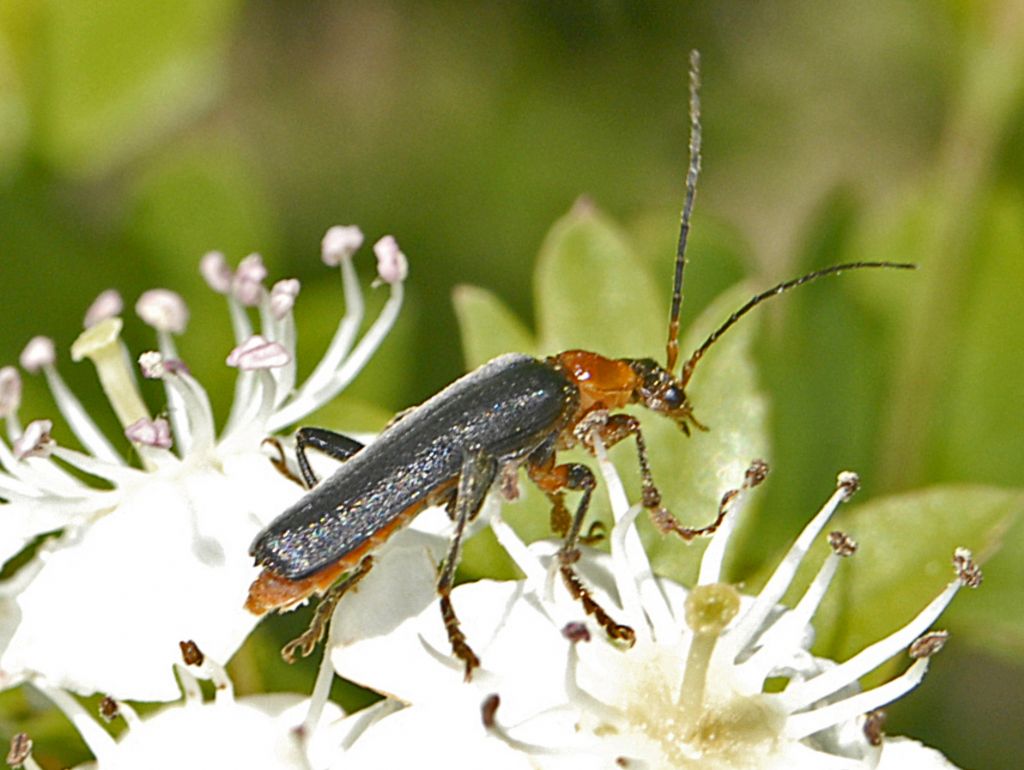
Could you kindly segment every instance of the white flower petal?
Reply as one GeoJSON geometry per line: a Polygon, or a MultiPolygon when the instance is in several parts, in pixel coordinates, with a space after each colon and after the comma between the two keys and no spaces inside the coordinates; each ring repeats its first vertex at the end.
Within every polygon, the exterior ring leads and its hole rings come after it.
{"type": "Polygon", "coordinates": [[[271,470],[262,454],[228,457],[223,472],[182,466],[178,477],[147,476],[141,484],[125,490],[117,508],[85,531],[79,541],[39,554],[43,565],[37,577],[17,599],[23,618],[0,662],[3,670],[39,672],[55,685],[83,693],[102,691],[118,697],[145,700],[172,700],[179,692],[170,666],[179,659],[178,641],[193,638],[214,659],[228,660],[258,620],[243,608],[246,589],[256,573],[247,549],[260,526],[284,509],[302,491],[271,470]]]}
{"type": "MultiPolygon", "coordinates": [[[[356,749],[372,751],[371,766],[399,766],[452,745],[461,748],[449,754],[457,767],[491,766],[502,761],[496,742],[516,752],[510,764],[527,755],[535,768],[628,767],[716,770],[867,770],[875,767],[881,752],[865,736],[861,714],[891,699],[891,690],[905,691],[919,680],[906,675],[860,695],[857,681],[844,676],[824,701],[801,705],[800,714],[788,707],[785,693],[766,692],[767,677],[781,677],[799,685],[827,671],[842,672],[843,667],[810,655],[806,617],[788,634],[772,632],[787,625],[792,613],[761,597],[741,597],[730,585],[708,584],[689,592],[623,560],[584,549],[575,567],[594,598],[614,619],[624,617],[619,591],[640,607],[628,623],[649,623],[631,648],[611,641],[576,601],[570,601],[553,566],[559,544],[546,542],[526,547],[497,520],[491,524],[528,579],[514,582],[481,581],[456,587],[451,598],[464,635],[482,661],[469,684],[461,683],[462,665],[455,661],[433,595],[431,560],[406,559],[408,570],[360,596],[370,609],[346,615],[340,607],[335,623],[351,622],[348,634],[332,636],[332,661],[340,674],[404,700],[409,706],[369,727],[356,749]],[[373,610],[384,613],[390,600],[406,591],[418,597],[401,611],[423,607],[414,621],[377,620],[381,635],[359,640],[373,610]],[[743,665],[770,634],[776,641],[756,667],[743,665]],[[679,625],[678,634],[653,631],[654,623],[666,626],[665,607],[679,625]],[[487,718],[479,709],[484,702],[501,702],[487,718]],[[815,730],[796,730],[815,719],[815,730]],[[464,742],[469,760],[460,765],[464,742]],[[737,646],[738,635],[750,639],[737,646]]],[[[784,570],[794,570],[812,540],[804,533],[796,559],[791,554],[784,570]]],[[[626,541],[621,532],[611,540],[614,549],[626,541]]],[[[920,673],[926,660],[911,668],[920,673]]]]}
{"type": "MultiPolygon", "coordinates": [[[[144,376],[164,377],[176,455],[166,450],[170,437],[162,417],[152,421],[138,389],[132,358],[120,336],[121,318],[106,318],[82,334],[72,347],[72,358],[92,357],[106,396],[135,444],[131,463],[120,456],[58,374],[53,340],[37,336],[24,350],[20,360],[27,370],[43,372],[59,411],[86,450],[52,446],[52,457],[18,457],[0,440],[0,560],[6,562],[42,533],[57,533],[0,588],[0,689],[23,678],[85,693],[97,691],[138,699],[176,699],[179,691],[169,665],[178,659],[178,642],[191,637],[214,658],[227,661],[258,619],[243,609],[246,592],[257,570],[247,552],[255,534],[299,497],[303,490],[274,471],[260,446],[268,436],[291,425],[297,417],[320,407],[357,374],[390,328],[402,300],[399,284],[353,355],[349,353],[363,316],[361,291],[349,260],[342,265],[348,311],[324,364],[313,370],[325,372],[324,388],[293,392],[297,337],[290,311],[298,292],[298,281],[279,281],[269,299],[263,284],[267,272],[259,255],[249,255],[233,273],[222,255],[211,251],[203,259],[200,270],[213,290],[227,294],[232,326],[240,348],[231,358],[244,369],[279,368],[241,374],[227,426],[218,439],[209,397],[178,357],[171,333],[183,332],[187,313],[183,298],[168,291],[149,292],[139,300],[142,318],[158,327],[160,352],[142,358],[144,376]],[[244,305],[259,305],[266,338],[253,336],[251,320],[244,305]],[[268,308],[275,302],[286,318],[271,319],[268,308]]],[[[11,440],[23,435],[17,413],[20,379],[12,368],[0,370],[0,411],[11,440]]],[[[90,316],[90,321],[108,316],[120,301],[110,292],[90,316]]],[[[39,448],[23,439],[18,450],[39,448]]]]}
{"type": "Polygon", "coordinates": [[[900,737],[891,738],[887,737],[883,740],[881,757],[876,770],[957,770],[956,766],[950,762],[939,752],[912,739],[900,737]]]}
{"type": "MultiPolygon", "coordinates": [[[[308,706],[308,699],[291,693],[248,697],[239,700],[177,704],[166,707],[129,727],[113,749],[106,752],[101,763],[102,770],[164,770],[179,770],[183,768],[246,768],[250,770],[305,770],[320,766],[309,761],[311,756],[330,754],[322,744],[329,741],[337,747],[345,736],[339,729],[315,732],[310,742],[304,742],[294,731],[308,706]]],[[[326,718],[336,721],[341,715],[340,710],[331,703],[326,718]]]]}
{"type": "MultiPolygon", "coordinates": [[[[437,665],[438,656],[420,641],[418,630],[419,618],[432,609],[443,636],[436,595],[437,565],[443,555],[447,539],[411,528],[398,533],[375,554],[375,566],[354,590],[342,599],[332,620],[328,648],[334,668],[342,676],[405,701],[413,700],[432,687],[449,687],[462,676],[453,665],[451,672],[437,665]]],[[[442,656],[448,653],[447,647],[441,647],[442,656]]]]}
{"type": "Polygon", "coordinates": [[[447,703],[444,710],[412,707],[388,716],[368,729],[343,756],[331,765],[331,770],[346,770],[353,767],[362,770],[393,770],[400,767],[443,767],[449,770],[519,770],[530,770],[538,766],[528,754],[515,750],[485,730],[482,723],[480,705],[475,699],[461,698],[447,703]]]}
{"type": "Polygon", "coordinates": [[[60,529],[69,524],[74,516],[56,500],[25,500],[0,505],[0,563],[4,563],[19,552],[32,540],[39,535],[60,529]]]}

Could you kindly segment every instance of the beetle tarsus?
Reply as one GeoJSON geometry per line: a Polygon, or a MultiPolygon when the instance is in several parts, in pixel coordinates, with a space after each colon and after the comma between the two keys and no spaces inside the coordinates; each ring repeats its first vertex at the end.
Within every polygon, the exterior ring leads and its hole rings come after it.
{"type": "Polygon", "coordinates": [[[554,465],[553,460],[531,468],[531,477],[552,499],[556,494],[560,500],[562,487],[582,494],[558,555],[560,571],[566,586],[573,598],[580,602],[586,614],[592,615],[610,638],[623,641],[631,646],[635,640],[635,633],[632,628],[615,622],[593,597],[572,567],[582,556],[577,546],[581,542],[586,543],[595,538],[595,532],[603,532],[603,524],[597,522],[591,526],[586,535],[581,535],[582,523],[588,510],[592,493],[597,484],[594,474],[587,466],[577,463],[554,465]]]}
{"type": "Polygon", "coordinates": [[[475,668],[479,667],[480,661],[468,644],[450,600],[450,593],[454,583],[455,569],[459,559],[461,540],[466,525],[477,516],[489,489],[497,475],[498,468],[496,460],[477,448],[465,449],[455,499],[448,511],[455,523],[448,552],[442,565],[437,585],[437,591],[440,597],[440,606],[446,632],[454,655],[465,663],[465,680],[469,681],[475,668]]]}
{"type": "MultiPolygon", "coordinates": [[[[560,571],[566,586],[573,598],[580,602],[586,614],[592,615],[610,639],[622,641],[629,647],[633,646],[636,636],[635,631],[629,626],[617,623],[608,614],[597,602],[589,590],[583,584],[579,577],[571,567],[571,562],[575,560],[572,553],[561,552],[560,556],[561,562],[560,571]]],[[[575,550],[575,557],[578,558],[579,552],[575,550]]]]}
{"type": "Polygon", "coordinates": [[[662,534],[674,533],[688,542],[699,537],[710,536],[718,530],[728,512],[732,496],[727,494],[720,504],[717,516],[710,524],[697,528],[685,527],[681,525],[674,515],[664,508],[660,507],[649,509],[652,521],[662,534]]]}
{"type": "Polygon", "coordinates": [[[591,523],[586,533],[579,536],[579,542],[585,545],[592,546],[601,542],[607,537],[607,528],[603,521],[598,520],[591,523]]]}
{"type": "Polygon", "coordinates": [[[308,657],[325,634],[334,611],[343,595],[357,585],[373,566],[373,557],[368,555],[363,558],[356,571],[350,573],[327,591],[317,605],[309,626],[305,632],[285,645],[281,651],[282,658],[289,664],[295,663],[297,653],[302,657],[308,657]]]}
{"type": "Polygon", "coordinates": [[[263,440],[261,445],[271,447],[276,453],[276,457],[269,457],[271,463],[278,472],[287,479],[306,489],[309,488],[300,477],[293,473],[287,463],[285,453],[281,443],[276,437],[268,437],[263,440]]]}
{"type": "Polygon", "coordinates": [[[446,632],[452,648],[453,655],[464,663],[464,681],[468,682],[471,680],[473,671],[480,666],[480,660],[466,641],[465,635],[460,628],[460,624],[450,600],[450,596],[446,594],[440,597],[440,606],[446,632]]]}
{"type": "Polygon", "coordinates": [[[307,488],[311,489],[317,485],[319,481],[308,460],[306,449],[314,448],[332,458],[343,462],[349,459],[364,447],[362,443],[342,434],[325,429],[309,427],[302,427],[296,433],[296,459],[307,488]]]}

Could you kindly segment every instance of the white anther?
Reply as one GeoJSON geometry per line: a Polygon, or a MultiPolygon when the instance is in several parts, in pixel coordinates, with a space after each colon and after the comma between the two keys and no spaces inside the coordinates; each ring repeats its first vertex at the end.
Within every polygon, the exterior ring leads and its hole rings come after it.
{"type": "Polygon", "coordinates": [[[143,376],[147,379],[158,379],[164,376],[166,372],[164,365],[164,359],[162,354],[156,351],[147,351],[139,356],[138,361],[143,376]]]}
{"type": "Polygon", "coordinates": [[[124,428],[124,434],[130,441],[147,446],[163,449],[169,449],[172,445],[170,426],[167,420],[160,418],[153,420],[143,418],[124,428]]]}
{"type": "Polygon", "coordinates": [[[220,294],[227,294],[231,289],[233,273],[227,262],[224,254],[219,251],[209,251],[201,258],[199,268],[201,275],[212,290],[220,294]]]}
{"type": "Polygon", "coordinates": [[[33,374],[54,363],[56,358],[55,347],[52,339],[44,336],[38,336],[31,339],[20,355],[19,362],[24,369],[33,374]]]}
{"type": "Polygon", "coordinates": [[[114,289],[108,289],[99,294],[87,310],[83,322],[84,328],[89,328],[109,318],[120,315],[123,310],[123,301],[119,292],[114,289]]]}
{"type": "Polygon", "coordinates": [[[378,261],[377,267],[379,278],[384,283],[392,284],[404,281],[408,272],[408,263],[406,257],[399,248],[397,242],[393,236],[387,234],[375,243],[373,249],[378,261]]]}
{"type": "Polygon", "coordinates": [[[267,271],[259,254],[254,253],[244,258],[233,276],[231,290],[233,297],[245,306],[253,306],[258,305],[262,297],[264,290],[261,282],[267,277],[267,271]]]}
{"type": "Polygon", "coordinates": [[[283,366],[290,362],[291,357],[286,348],[279,343],[268,341],[260,335],[253,335],[241,345],[232,350],[226,361],[229,366],[236,367],[245,371],[278,367],[283,366]]]}
{"type": "Polygon", "coordinates": [[[145,323],[161,332],[169,332],[173,334],[180,334],[185,331],[189,317],[189,312],[187,306],[181,296],[175,292],[164,289],[154,289],[145,292],[140,296],[135,306],[136,313],[145,323]]]}
{"type": "Polygon", "coordinates": [[[277,282],[272,287],[270,295],[270,310],[274,317],[279,320],[285,317],[292,310],[301,287],[300,282],[296,279],[285,279],[277,282]]]}
{"type": "Polygon", "coordinates": [[[7,417],[17,412],[21,402],[22,385],[20,375],[14,366],[6,366],[0,369],[0,418],[7,417]]]}
{"type": "Polygon", "coordinates": [[[321,258],[325,264],[332,267],[337,266],[343,261],[349,259],[362,245],[364,241],[364,235],[358,226],[351,225],[349,226],[334,226],[328,229],[323,237],[321,244],[321,258]]]}

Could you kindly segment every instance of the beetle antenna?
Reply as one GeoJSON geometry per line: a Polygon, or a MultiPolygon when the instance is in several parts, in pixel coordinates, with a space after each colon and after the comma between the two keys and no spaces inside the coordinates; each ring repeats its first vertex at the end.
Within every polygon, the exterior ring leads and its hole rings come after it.
{"type": "Polygon", "coordinates": [[[736,311],[697,348],[684,365],[680,380],[683,387],[687,385],[695,367],[709,348],[731,327],[742,317],[760,303],[777,295],[825,276],[837,274],[843,271],[866,268],[916,269],[916,265],[907,263],[861,261],[836,265],[812,272],[798,278],[781,283],[753,297],[736,311]]]}
{"type": "Polygon", "coordinates": [[[701,164],[700,87],[700,53],[696,50],[691,50],[689,61],[689,102],[690,124],[689,157],[685,198],[681,216],[681,223],[675,265],[674,282],[667,345],[667,370],[672,373],[678,360],[679,348],[680,318],[686,246],[696,191],[696,186],[701,164]]]}

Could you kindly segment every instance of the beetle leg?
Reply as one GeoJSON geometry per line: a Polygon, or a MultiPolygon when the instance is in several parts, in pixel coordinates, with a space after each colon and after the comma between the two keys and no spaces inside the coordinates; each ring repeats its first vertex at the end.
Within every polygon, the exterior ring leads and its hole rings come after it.
{"type": "MultiPolygon", "coordinates": [[[[664,535],[673,532],[688,541],[698,537],[712,534],[718,527],[721,522],[719,518],[707,526],[696,528],[684,527],[678,521],[662,504],[662,497],[654,482],[650,467],[646,445],[642,435],[639,421],[633,416],[625,414],[613,414],[591,428],[600,436],[603,444],[609,448],[631,435],[635,438],[642,485],[642,504],[649,513],[654,524],[664,535]]],[[[593,442],[589,431],[583,438],[584,444],[589,451],[594,452],[593,442]]]]}
{"type": "Polygon", "coordinates": [[[553,451],[543,447],[540,451],[534,453],[527,464],[527,473],[530,478],[545,494],[551,503],[550,522],[551,529],[557,536],[565,538],[570,528],[572,520],[564,501],[564,495],[562,491],[565,485],[559,481],[555,463],[555,456],[553,451]]]}
{"type": "Polygon", "coordinates": [[[308,489],[303,480],[292,471],[287,462],[283,446],[279,440],[275,437],[267,437],[261,442],[261,446],[266,445],[272,447],[276,452],[276,457],[269,458],[273,466],[282,476],[304,488],[308,489]]]}
{"type": "Polygon", "coordinates": [[[598,520],[591,523],[586,534],[579,535],[579,541],[583,544],[593,546],[603,541],[607,535],[607,527],[603,521],[598,520]]]}
{"type": "Polygon", "coordinates": [[[319,482],[307,458],[306,449],[312,447],[335,459],[342,461],[347,460],[363,448],[363,444],[351,438],[335,432],[324,429],[308,427],[302,427],[296,433],[296,458],[303,478],[308,489],[312,489],[319,482]]]}
{"type": "MultiPolygon", "coordinates": [[[[593,472],[585,465],[574,463],[555,465],[553,455],[540,464],[528,464],[528,475],[551,499],[554,494],[561,500],[561,488],[582,492],[577,509],[564,533],[564,540],[558,554],[560,572],[566,586],[573,598],[580,602],[585,612],[593,616],[610,638],[623,640],[631,646],[635,640],[635,631],[628,626],[617,623],[598,603],[572,566],[580,557],[578,546],[581,539],[580,532],[596,482],[593,472]]],[[[594,532],[592,527],[587,537],[594,532]]]]}
{"type": "Polygon", "coordinates": [[[465,681],[471,680],[473,670],[480,665],[480,661],[467,642],[450,600],[450,593],[454,583],[455,571],[459,558],[462,535],[468,522],[478,514],[488,491],[495,479],[497,472],[497,462],[479,450],[467,450],[464,455],[458,483],[454,507],[454,527],[447,554],[442,564],[437,584],[443,621],[453,653],[465,666],[465,681]]]}
{"type": "Polygon", "coordinates": [[[294,663],[297,651],[302,657],[308,657],[324,635],[334,611],[342,596],[360,582],[373,566],[373,556],[367,555],[361,561],[357,569],[349,573],[345,577],[334,584],[321,598],[315,610],[309,626],[305,632],[285,645],[281,651],[282,658],[289,664],[294,663]]]}

